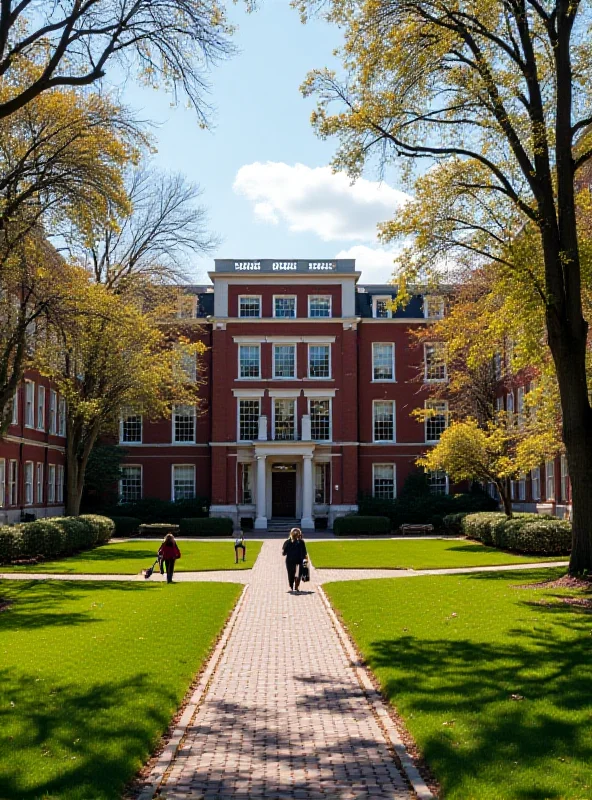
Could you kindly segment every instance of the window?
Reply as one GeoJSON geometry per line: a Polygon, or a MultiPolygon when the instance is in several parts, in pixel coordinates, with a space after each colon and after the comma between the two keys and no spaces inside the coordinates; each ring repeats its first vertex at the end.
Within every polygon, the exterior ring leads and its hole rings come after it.
{"type": "Polygon", "coordinates": [[[496,411],[499,413],[504,411],[504,401],[502,396],[496,398],[496,411]]]}
{"type": "Polygon", "coordinates": [[[8,490],[8,505],[14,506],[18,505],[18,462],[12,459],[9,463],[8,490]]]}
{"type": "Polygon", "coordinates": [[[286,345],[273,345],[273,378],[295,378],[296,360],[296,345],[292,344],[286,345]]]}
{"type": "Polygon", "coordinates": [[[513,391],[508,393],[506,397],[507,420],[508,426],[512,427],[514,424],[514,395],[513,391]]]}
{"type": "Polygon", "coordinates": [[[58,503],[62,503],[64,499],[64,465],[57,465],[56,491],[56,500],[58,503]]]}
{"type": "Polygon", "coordinates": [[[197,298],[194,296],[186,294],[181,294],[178,296],[177,313],[177,317],[185,319],[190,319],[196,317],[196,302],[197,298]]]}
{"type": "Polygon", "coordinates": [[[178,405],[173,407],[173,443],[195,443],[195,406],[191,405],[178,405]]]}
{"type": "Polygon", "coordinates": [[[373,297],[373,317],[378,318],[391,318],[392,314],[391,308],[392,304],[392,298],[388,295],[383,297],[373,297]]]}
{"type": "Polygon", "coordinates": [[[239,345],[239,378],[260,378],[260,345],[239,345]]]}
{"type": "Polygon", "coordinates": [[[427,410],[430,411],[430,415],[426,417],[425,428],[425,439],[427,443],[436,442],[440,440],[442,434],[448,426],[448,405],[447,401],[428,400],[425,405],[427,410]]]}
{"type": "Polygon", "coordinates": [[[244,504],[250,504],[253,502],[252,483],[252,478],[251,463],[242,463],[241,466],[242,470],[241,477],[241,502],[244,504]]]}
{"type": "Polygon", "coordinates": [[[34,407],[35,383],[31,381],[25,381],[25,426],[32,428],[34,427],[34,407]]]}
{"type": "Polygon", "coordinates": [[[142,499],[142,467],[134,465],[126,465],[121,467],[121,475],[119,493],[119,498],[121,503],[130,503],[142,499]]]}
{"type": "Polygon", "coordinates": [[[193,352],[188,352],[187,349],[178,344],[174,346],[175,353],[174,358],[175,372],[175,376],[179,381],[192,382],[196,382],[196,354],[193,352]]]}
{"type": "Polygon", "coordinates": [[[395,441],[395,405],[394,401],[374,401],[373,406],[373,412],[374,418],[373,422],[374,442],[390,442],[395,441]]]}
{"type": "Polygon", "coordinates": [[[6,464],[5,459],[0,459],[0,508],[3,508],[5,505],[5,495],[6,473],[6,464]]]}
{"type": "Polygon", "coordinates": [[[512,501],[516,500],[517,496],[517,481],[511,479],[510,484],[510,497],[512,501]]]}
{"type": "Polygon", "coordinates": [[[320,345],[309,345],[308,351],[309,361],[309,378],[330,378],[331,373],[330,360],[330,345],[326,344],[320,345]]]}
{"type": "Polygon", "coordinates": [[[496,352],[493,357],[493,367],[494,377],[497,381],[501,380],[502,376],[502,355],[500,352],[496,352]]]}
{"type": "Polygon", "coordinates": [[[324,462],[314,464],[315,476],[315,497],[314,502],[317,504],[325,504],[328,502],[327,497],[327,479],[330,471],[328,470],[329,464],[324,462]]]}
{"type": "Polygon", "coordinates": [[[309,298],[309,318],[331,317],[332,305],[332,299],[330,295],[326,296],[312,295],[309,298]]]}
{"type": "Polygon", "coordinates": [[[40,430],[45,430],[45,408],[46,390],[44,386],[40,385],[37,388],[37,428],[40,430]]]}
{"type": "Polygon", "coordinates": [[[426,382],[439,382],[447,380],[447,372],[445,360],[445,347],[443,343],[424,344],[425,374],[425,378],[426,382]]]}
{"type": "Polygon", "coordinates": [[[120,425],[120,443],[141,443],[143,431],[143,418],[141,414],[135,413],[131,410],[126,409],[122,414],[120,425]]]}
{"type": "Polygon", "coordinates": [[[25,495],[24,499],[25,505],[33,505],[33,481],[34,463],[27,461],[24,466],[24,489],[25,495]]]}
{"type": "Polygon", "coordinates": [[[524,393],[525,395],[524,387],[517,387],[517,423],[519,427],[523,427],[524,423],[524,393]]]}
{"type": "Polygon", "coordinates": [[[43,463],[37,463],[36,470],[36,504],[43,504],[43,475],[44,467],[43,463]]]}
{"type": "Polygon", "coordinates": [[[261,316],[261,296],[239,296],[239,317],[244,317],[257,318],[261,316]]]}
{"type": "Polygon", "coordinates": [[[173,468],[173,494],[172,498],[174,502],[187,499],[193,499],[195,495],[195,465],[175,465],[173,468]]]}
{"type": "Polygon", "coordinates": [[[49,418],[49,430],[50,434],[57,434],[57,394],[54,390],[50,390],[49,418]]]}
{"type": "Polygon", "coordinates": [[[60,436],[66,436],[66,402],[65,398],[60,397],[58,409],[59,413],[59,427],[58,432],[60,436]]]}
{"type": "Polygon", "coordinates": [[[394,381],[395,377],[395,364],[394,343],[373,343],[372,348],[372,359],[373,381],[394,381]]]}
{"type": "Polygon", "coordinates": [[[296,296],[274,296],[273,300],[274,302],[273,316],[277,318],[296,318],[296,296]]]}
{"type": "Polygon", "coordinates": [[[295,440],[295,400],[291,399],[275,399],[274,400],[274,440],[295,440]]]}
{"type": "Polygon", "coordinates": [[[564,503],[568,502],[568,492],[569,480],[568,463],[567,459],[565,455],[561,455],[561,498],[564,503]]]}
{"type": "Polygon", "coordinates": [[[393,500],[396,496],[395,471],[395,464],[373,464],[373,496],[380,499],[393,500]]]}
{"type": "Polygon", "coordinates": [[[260,399],[239,399],[239,432],[238,437],[239,441],[253,441],[258,439],[258,431],[260,412],[260,399]]]}
{"type": "Polygon", "coordinates": [[[331,403],[330,399],[311,399],[309,401],[309,410],[311,422],[311,437],[313,441],[331,441],[331,403]]]}
{"type": "Polygon", "coordinates": [[[540,468],[538,467],[531,470],[531,478],[532,498],[534,502],[540,500],[540,468]]]}
{"type": "Polygon", "coordinates": [[[526,476],[523,474],[521,474],[518,483],[518,498],[521,502],[526,500],[526,476]]]}
{"type": "Polygon", "coordinates": [[[56,472],[56,468],[54,464],[48,464],[48,474],[47,497],[47,501],[49,505],[55,503],[55,494],[56,472]]]}
{"type": "Polygon", "coordinates": [[[11,406],[12,413],[11,420],[11,424],[18,424],[19,415],[18,414],[18,398],[19,396],[18,391],[18,387],[15,391],[12,401],[12,408],[11,406]]]}
{"type": "Polygon", "coordinates": [[[546,500],[555,500],[555,465],[554,460],[548,460],[545,464],[546,493],[546,500]]]}
{"type": "Polygon", "coordinates": [[[444,495],[448,494],[448,477],[444,471],[428,472],[428,484],[431,494],[444,495]]]}
{"type": "Polygon", "coordinates": [[[426,296],[423,303],[424,311],[424,317],[430,319],[441,319],[444,317],[445,305],[444,297],[432,296],[426,296]]]}

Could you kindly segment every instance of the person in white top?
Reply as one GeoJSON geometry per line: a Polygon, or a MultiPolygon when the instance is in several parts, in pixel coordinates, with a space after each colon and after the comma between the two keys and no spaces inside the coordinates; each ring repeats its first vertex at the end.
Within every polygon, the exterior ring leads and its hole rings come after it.
{"type": "Polygon", "coordinates": [[[239,558],[239,549],[242,549],[242,561],[244,562],[246,558],[246,548],[244,536],[243,532],[241,531],[239,536],[236,537],[234,546],[235,550],[235,563],[238,563],[239,558]]]}

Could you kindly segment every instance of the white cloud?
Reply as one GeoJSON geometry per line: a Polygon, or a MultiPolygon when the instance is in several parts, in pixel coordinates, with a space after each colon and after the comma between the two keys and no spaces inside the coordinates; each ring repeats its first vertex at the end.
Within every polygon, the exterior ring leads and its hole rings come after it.
{"type": "Polygon", "coordinates": [[[376,226],[378,222],[390,219],[398,208],[409,198],[406,194],[393,188],[387,184],[360,178],[353,185],[345,174],[332,172],[329,167],[312,168],[302,164],[289,165],[282,162],[256,162],[241,167],[237,173],[233,187],[235,192],[246,197],[251,201],[255,215],[260,221],[276,225],[283,221],[292,232],[313,232],[325,241],[376,241],[376,226]]]}
{"type": "Polygon", "coordinates": [[[357,245],[342,250],[336,254],[335,258],[354,258],[356,261],[356,270],[362,272],[360,283],[373,284],[382,284],[389,283],[393,278],[394,262],[397,252],[393,250],[389,251],[379,247],[371,247],[363,245],[357,245]]]}

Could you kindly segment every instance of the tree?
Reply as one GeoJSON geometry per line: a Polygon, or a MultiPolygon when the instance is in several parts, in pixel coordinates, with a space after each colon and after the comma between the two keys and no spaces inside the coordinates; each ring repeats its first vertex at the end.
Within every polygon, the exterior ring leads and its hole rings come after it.
{"type": "Polygon", "coordinates": [[[117,497],[110,497],[115,487],[122,476],[121,466],[127,454],[126,450],[116,445],[98,443],[91,451],[87,464],[85,474],[84,493],[82,503],[86,508],[96,508],[98,502],[104,503],[107,495],[114,505],[117,501],[117,497]]]}
{"type": "Polygon", "coordinates": [[[563,439],[567,453],[573,500],[573,544],[570,573],[592,570],[592,416],[586,374],[588,327],[582,304],[583,263],[578,233],[577,200],[583,169],[592,157],[592,85],[589,80],[591,8],[581,0],[470,0],[367,0],[361,5],[332,0],[328,17],[345,28],[344,63],[347,77],[342,81],[329,71],[311,73],[303,89],[320,97],[312,122],[322,137],[337,135],[341,142],[334,165],[357,176],[375,153],[384,169],[396,159],[404,160],[414,196],[394,220],[381,226],[386,241],[412,236],[398,263],[408,279],[437,273],[446,259],[487,269],[489,263],[505,267],[508,283],[529,280],[541,307],[561,401],[563,439]],[[514,254],[531,235],[537,237],[542,259],[542,275],[529,274],[528,265],[514,254]],[[431,168],[419,175],[416,165],[422,160],[431,168]],[[339,105],[336,114],[329,109],[334,102],[339,105]]]}
{"type": "Polygon", "coordinates": [[[59,88],[84,88],[100,81],[105,76],[108,63],[116,60],[126,73],[135,66],[146,83],[153,84],[159,81],[175,92],[182,88],[203,120],[205,116],[204,92],[206,88],[206,72],[211,63],[228,55],[232,51],[227,39],[231,29],[227,23],[223,9],[216,0],[69,0],[57,3],[44,0],[4,0],[0,5],[0,82],[10,78],[12,71],[24,58],[37,66],[27,85],[14,85],[12,91],[0,101],[0,119],[10,116],[44,93],[59,88]]]}
{"type": "Polygon", "coordinates": [[[175,346],[176,337],[166,335],[159,326],[161,308],[146,314],[136,303],[91,281],[90,277],[83,269],[73,267],[70,274],[70,299],[62,304],[61,317],[57,324],[59,348],[51,346],[37,353],[36,362],[39,368],[54,381],[60,393],[67,401],[67,487],[66,514],[78,515],[89,456],[100,435],[114,430],[124,409],[131,408],[147,416],[163,417],[169,415],[173,403],[198,403],[198,387],[196,382],[188,380],[184,371],[187,357],[192,356],[194,360],[204,349],[203,344],[182,340],[182,347],[175,346]]]}

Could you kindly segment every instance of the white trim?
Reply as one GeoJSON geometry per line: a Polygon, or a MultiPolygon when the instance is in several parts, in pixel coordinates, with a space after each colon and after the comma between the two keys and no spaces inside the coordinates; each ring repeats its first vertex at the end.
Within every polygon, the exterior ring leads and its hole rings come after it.
{"type": "Polygon", "coordinates": [[[298,441],[298,428],[297,405],[297,399],[298,395],[287,395],[289,396],[274,395],[272,404],[271,405],[271,410],[272,424],[271,429],[272,441],[277,441],[281,444],[285,444],[289,445],[297,441],[298,441]],[[287,439],[276,440],[275,435],[276,434],[275,427],[275,400],[292,400],[294,410],[293,414],[294,420],[294,438],[291,440],[287,439]]]}
{"type": "Polygon", "coordinates": [[[17,459],[10,459],[8,462],[9,469],[7,479],[7,487],[8,491],[7,496],[7,506],[16,507],[19,505],[19,463],[17,459]],[[14,481],[12,481],[13,469],[14,464],[14,481]]]}
{"type": "Polygon", "coordinates": [[[35,470],[35,496],[37,505],[43,505],[44,501],[44,462],[37,462],[35,470]]]}
{"type": "Polygon", "coordinates": [[[178,403],[173,405],[172,409],[171,422],[172,426],[171,433],[171,444],[179,446],[195,445],[197,424],[197,416],[195,404],[188,404],[178,403]],[[189,441],[177,441],[175,438],[175,427],[176,409],[181,406],[186,407],[191,407],[193,410],[193,439],[189,441]]]}
{"type": "Polygon", "coordinates": [[[284,389],[286,390],[272,388],[268,390],[268,394],[270,398],[287,399],[296,398],[300,397],[302,389],[284,389]]]}
{"type": "MultiPolygon", "coordinates": [[[[261,399],[263,395],[263,390],[259,396],[255,396],[237,397],[236,410],[236,421],[237,425],[236,430],[237,442],[243,444],[255,441],[251,439],[242,439],[240,436],[240,404],[241,400],[258,401],[259,408],[258,419],[262,416],[261,411],[261,399]]],[[[257,440],[257,435],[254,440],[257,440]]]]}
{"type": "Polygon", "coordinates": [[[395,342],[371,342],[371,354],[372,376],[371,382],[376,383],[396,383],[395,360],[395,342]],[[389,346],[391,349],[391,354],[392,378],[375,378],[374,349],[376,345],[385,346],[389,346]]]}
{"type": "Polygon", "coordinates": [[[316,443],[328,444],[332,443],[333,421],[333,408],[332,397],[325,393],[323,394],[308,397],[307,407],[311,425],[311,438],[312,436],[312,427],[311,404],[311,400],[329,400],[329,439],[311,439],[316,443]]]}
{"type": "Polygon", "coordinates": [[[24,505],[28,506],[32,506],[34,502],[35,475],[34,462],[32,461],[25,461],[24,464],[23,480],[24,498],[24,505]],[[30,485],[31,489],[30,498],[27,498],[27,475],[28,467],[32,468],[31,469],[31,478],[30,485]]]}
{"type": "Polygon", "coordinates": [[[250,398],[260,398],[264,396],[265,389],[248,389],[232,389],[232,392],[235,398],[245,399],[250,398]]]}
{"type": "Polygon", "coordinates": [[[45,431],[46,425],[46,387],[41,384],[37,384],[37,391],[36,414],[36,430],[45,431]],[[40,409],[42,414],[42,424],[40,424],[39,413],[40,409]],[[40,396],[43,395],[43,404],[40,403],[40,396]]]}
{"type": "Polygon", "coordinates": [[[395,462],[376,462],[372,464],[372,497],[376,497],[375,490],[375,467],[382,467],[387,466],[393,468],[393,498],[391,499],[396,499],[397,495],[397,470],[395,462]]]}
{"type": "Polygon", "coordinates": [[[250,342],[240,342],[237,348],[237,362],[238,360],[237,380],[245,380],[250,381],[257,380],[261,380],[262,371],[261,366],[261,341],[252,341],[250,342]],[[240,360],[241,352],[241,345],[250,346],[257,346],[259,354],[258,365],[258,376],[241,376],[241,364],[240,360]]]}
{"type": "Polygon", "coordinates": [[[335,397],[336,391],[335,389],[302,389],[305,398],[331,398],[335,397]]]}
{"type": "Polygon", "coordinates": [[[396,400],[376,398],[372,402],[372,435],[374,444],[391,444],[396,442],[397,429],[396,420],[396,400]],[[392,407],[393,435],[392,440],[375,440],[375,409],[376,403],[390,403],[392,407]]]}
{"type": "Polygon", "coordinates": [[[441,295],[424,295],[423,300],[424,318],[431,320],[436,320],[443,319],[445,315],[445,298],[441,295]],[[440,305],[438,309],[442,313],[432,314],[429,313],[429,305],[435,301],[438,301],[440,305]]]}
{"type": "Polygon", "coordinates": [[[29,379],[25,379],[24,384],[25,384],[24,399],[24,427],[31,429],[35,429],[36,396],[35,386],[36,386],[35,382],[29,379]],[[31,417],[29,422],[27,419],[27,405],[28,401],[27,394],[28,387],[32,387],[31,398],[31,417]]]}
{"type": "Polygon", "coordinates": [[[297,379],[297,350],[298,350],[296,342],[276,342],[272,344],[272,380],[291,381],[297,379]],[[280,376],[276,375],[276,352],[275,354],[276,347],[293,347],[294,351],[294,372],[292,376],[280,376]]]}
{"type": "Polygon", "coordinates": [[[175,468],[183,467],[185,468],[190,467],[193,471],[193,497],[195,498],[196,490],[195,492],[196,482],[196,464],[179,463],[177,464],[172,464],[171,467],[171,486],[170,484],[171,492],[170,497],[171,501],[175,502],[174,482],[175,474],[175,468]]]}
{"type": "MultiPolygon", "coordinates": [[[[268,343],[275,344],[282,344],[286,343],[291,344],[300,343],[323,344],[333,344],[336,340],[336,336],[293,336],[271,335],[266,336],[256,335],[252,336],[248,335],[241,335],[237,336],[233,336],[233,343],[249,345],[268,343]]],[[[302,317],[299,322],[303,322],[302,317]]]]}
{"type": "MultiPolygon", "coordinates": [[[[143,499],[144,495],[143,490],[143,465],[141,464],[126,463],[121,465],[121,469],[132,468],[140,468],[140,498],[138,499],[143,499]]],[[[122,488],[123,478],[121,478],[118,483],[119,483],[118,490],[118,497],[120,502],[122,502],[122,488]]],[[[134,501],[127,501],[130,502],[136,502],[134,501]]]]}
{"type": "Polygon", "coordinates": [[[325,320],[329,319],[333,317],[332,304],[332,294],[312,294],[308,296],[307,310],[308,312],[308,319],[320,319],[325,320]],[[314,298],[329,298],[329,312],[328,316],[319,316],[311,317],[311,300],[314,298]]]}
{"type": "Polygon", "coordinates": [[[297,295],[293,294],[273,294],[272,297],[272,319],[293,319],[297,318],[297,295]],[[289,317],[281,316],[278,317],[276,314],[276,307],[275,305],[276,299],[294,299],[294,315],[289,317]]]}
{"type": "Polygon", "coordinates": [[[310,380],[318,381],[321,380],[332,380],[332,351],[331,342],[326,339],[316,337],[320,341],[308,342],[307,351],[307,366],[306,377],[310,380]],[[310,346],[327,346],[329,349],[328,376],[311,376],[310,371],[310,346]]]}
{"type": "Polygon", "coordinates": [[[252,294],[242,294],[237,296],[237,318],[242,321],[252,319],[262,319],[262,295],[252,294]],[[259,314],[255,316],[240,316],[240,307],[241,299],[248,299],[258,299],[259,303],[259,314]]]}
{"type": "Polygon", "coordinates": [[[425,342],[423,346],[424,352],[424,382],[429,384],[438,383],[443,383],[447,382],[448,378],[447,366],[445,358],[446,354],[446,349],[444,343],[440,342],[425,342]],[[438,348],[441,348],[444,353],[444,357],[443,361],[444,367],[444,378],[427,378],[428,369],[426,347],[438,348]]]}
{"type": "Polygon", "coordinates": [[[58,435],[58,393],[54,389],[50,389],[49,412],[49,433],[52,435],[58,435]],[[53,405],[51,404],[53,399],[53,405]]]}
{"type": "Polygon", "coordinates": [[[388,308],[386,317],[377,317],[377,305],[378,301],[386,301],[391,304],[393,303],[393,299],[392,295],[372,295],[372,318],[381,320],[388,319],[392,319],[392,309],[388,308]]]}
{"type": "Polygon", "coordinates": [[[143,424],[143,414],[135,413],[130,413],[130,409],[127,409],[127,413],[121,413],[119,423],[119,444],[129,445],[137,445],[143,443],[143,435],[144,431],[143,424]],[[129,417],[132,416],[140,416],[140,439],[136,441],[124,441],[123,435],[124,425],[124,421],[125,417],[129,417]]]}
{"type": "Polygon", "coordinates": [[[53,463],[48,463],[47,468],[47,503],[48,505],[56,503],[56,484],[57,464],[53,463]],[[53,479],[54,480],[50,481],[50,475],[53,475],[53,479]]]}

